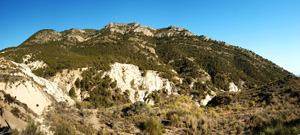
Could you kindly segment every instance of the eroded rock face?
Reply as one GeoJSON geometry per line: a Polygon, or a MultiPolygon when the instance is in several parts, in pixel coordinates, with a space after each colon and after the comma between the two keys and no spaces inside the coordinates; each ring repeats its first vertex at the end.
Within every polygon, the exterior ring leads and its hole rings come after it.
{"type": "Polygon", "coordinates": [[[160,77],[158,72],[149,70],[145,72],[140,71],[138,67],[134,65],[130,64],[126,64],[116,63],[111,65],[111,71],[110,71],[105,74],[109,75],[112,80],[116,80],[117,82],[117,87],[121,89],[124,93],[127,89],[130,93],[130,99],[132,102],[139,101],[144,101],[145,98],[152,92],[156,90],[160,90],[164,89],[168,91],[168,94],[174,93],[176,91],[175,87],[172,86],[175,85],[168,80],[160,77]],[[142,73],[144,74],[146,75],[142,75],[142,73]]]}
{"type": "Polygon", "coordinates": [[[70,104],[72,104],[75,102],[71,98],[60,89],[57,83],[53,82],[41,77],[39,77],[33,74],[29,66],[24,63],[18,63],[11,61],[0,67],[6,68],[0,70],[0,75],[6,78],[0,80],[0,90],[4,90],[7,93],[14,97],[21,102],[24,103],[38,115],[42,114],[44,109],[49,105],[55,102],[66,101],[70,104]]]}
{"type": "Polygon", "coordinates": [[[58,84],[59,88],[61,88],[63,91],[68,93],[71,88],[74,87],[76,90],[76,95],[78,96],[76,96],[78,100],[81,100],[80,92],[81,93],[80,89],[76,88],[74,84],[77,78],[82,79],[82,77],[80,69],[74,70],[65,70],[67,69],[63,70],[60,74],[60,72],[56,73],[56,75],[55,76],[50,78],[50,81],[54,82],[58,84]]]}
{"type": "Polygon", "coordinates": [[[40,60],[32,61],[28,61],[32,58],[32,54],[27,54],[29,55],[25,55],[23,58],[23,64],[25,64],[32,70],[30,71],[36,70],[40,68],[44,68],[48,66],[45,62],[44,64],[44,61],[40,60]]]}

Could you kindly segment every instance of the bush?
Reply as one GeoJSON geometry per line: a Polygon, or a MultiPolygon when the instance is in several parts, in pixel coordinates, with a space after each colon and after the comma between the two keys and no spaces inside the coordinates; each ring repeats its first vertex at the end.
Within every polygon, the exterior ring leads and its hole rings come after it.
{"type": "Polygon", "coordinates": [[[35,124],[36,123],[32,121],[28,124],[27,124],[26,128],[21,132],[21,135],[45,135],[45,133],[41,131],[40,130],[39,125],[35,124]]]}
{"type": "Polygon", "coordinates": [[[75,86],[78,88],[80,88],[81,87],[80,82],[81,82],[79,78],[77,78],[75,82],[75,86]]]}
{"type": "Polygon", "coordinates": [[[172,116],[171,114],[170,121],[170,125],[173,126],[177,127],[178,126],[180,122],[177,114],[173,114],[172,116]]]}
{"type": "Polygon", "coordinates": [[[222,95],[218,95],[213,98],[208,104],[208,106],[213,106],[213,107],[221,105],[228,105],[232,102],[233,98],[232,95],[226,94],[222,95]]]}
{"type": "Polygon", "coordinates": [[[76,97],[75,88],[73,86],[69,91],[69,96],[74,97],[76,97]]]}
{"type": "Polygon", "coordinates": [[[125,116],[130,116],[143,113],[149,113],[149,107],[148,109],[147,104],[141,101],[138,101],[132,104],[128,107],[124,108],[122,111],[124,112],[125,116]]]}
{"type": "Polygon", "coordinates": [[[117,85],[117,81],[116,80],[110,84],[111,89],[112,88],[115,88],[117,85]]]}
{"type": "Polygon", "coordinates": [[[21,113],[21,112],[18,108],[14,107],[11,111],[11,112],[14,116],[19,117],[21,113]]]}
{"type": "Polygon", "coordinates": [[[163,131],[162,125],[160,121],[157,119],[153,117],[152,116],[149,120],[148,119],[144,125],[145,129],[145,132],[151,135],[162,135],[163,131]]]}
{"type": "Polygon", "coordinates": [[[55,132],[54,135],[75,135],[75,130],[71,125],[66,122],[63,122],[57,125],[56,126],[55,132]]]}
{"type": "Polygon", "coordinates": [[[249,104],[250,108],[251,107],[255,106],[255,102],[254,101],[250,101],[249,104]]]}

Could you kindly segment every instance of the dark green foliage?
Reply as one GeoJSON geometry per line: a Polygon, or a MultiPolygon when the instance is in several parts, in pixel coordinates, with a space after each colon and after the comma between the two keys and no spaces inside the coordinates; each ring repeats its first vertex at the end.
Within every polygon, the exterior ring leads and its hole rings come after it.
{"type": "Polygon", "coordinates": [[[81,87],[80,80],[78,77],[75,82],[75,86],[78,88],[80,88],[81,87]]]}
{"type": "Polygon", "coordinates": [[[128,107],[125,107],[122,111],[124,112],[125,116],[130,116],[139,114],[144,113],[149,113],[149,107],[148,109],[147,104],[141,101],[136,101],[136,102],[132,104],[128,107]]]}
{"type": "Polygon", "coordinates": [[[284,71],[280,68],[276,68],[275,65],[250,51],[236,47],[232,46],[225,46],[218,42],[211,40],[202,40],[200,35],[200,37],[180,37],[160,38],[156,38],[156,50],[159,56],[165,63],[169,63],[170,59],[175,61],[171,64],[176,71],[183,76],[187,76],[198,77],[202,75],[197,69],[202,68],[211,75],[213,83],[219,88],[226,90],[229,88],[227,86],[229,79],[237,84],[240,79],[246,81],[246,85],[250,87],[254,86],[255,83],[259,85],[270,82],[271,80],[275,80],[288,74],[288,72],[284,71]],[[185,58],[192,58],[195,60],[193,61],[185,58]],[[258,65],[264,65],[264,67],[258,65]]]}
{"type": "Polygon", "coordinates": [[[113,81],[110,85],[111,88],[115,88],[117,85],[117,81],[115,81],[117,80],[113,81]]]}
{"type": "Polygon", "coordinates": [[[153,91],[152,93],[148,95],[149,100],[150,99],[153,99],[155,103],[159,103],[160,101],[160,96],[158,91],[153,91]]]}
{"type": "Polygon", "coordinates": [[[75,88],[73,86],[69,91],[69,96],[74,97],[76,97],[75,88]]]}
{"type": "Polygon", "coordinates": [[[194,86],[194,90],[195,88],[198,92],[199,91],[200,96],[201,95],[207,90],[206,85],[201,83],[201,81],[200,83],[199,81],[195,83],[194,86]]]}
{"type": "Polygon", "coordinates": [[[110,107],[115,104],[123,103],[127,103],[128,101],[128,96],[124,95],[121,95],[121,93],[112,91],[111,89],[116,87],[117,83],[116,81],[112,82],[112,81],[108,75],[107,75],[103,78],[101,78],[102,74],[98,72],[95,68],[91,68],[82,72],[82,76],[83,78],[82,80],[76,79],[75,84],[76,86],[80,86],[81,90],[90,92],[90,96],[89,98],[83,100],[90,102],[95,108],[103,108],[110,107]]]}
{"type": "Polygon", "coordinates": [[[208,106],[215,106],[226,105],[230,104],[233,98],[232,95],[231,95],[227,93],[228,94],[221,94],[214,97],[208,104],[208,106]]]}

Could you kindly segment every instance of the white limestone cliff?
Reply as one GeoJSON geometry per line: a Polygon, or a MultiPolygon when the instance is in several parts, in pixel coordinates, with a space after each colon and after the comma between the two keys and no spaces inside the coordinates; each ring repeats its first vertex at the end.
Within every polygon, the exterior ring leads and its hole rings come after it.
{"type": "Polygon", "coordinates": [[[115,63],[111,65],[111,70],[104,75],[109,75],[112,80],[116,80],[117,82],[117,87],[121,89],[123,93],[124,92],[129,89],[130,95],[130,99],[132,102],[139,101],[144,101],[145,98],[152,92],[156,90],[160,90],[164,89],[168,91],[168,94],[174,93],[176,91],[173,86],[172,88],[173,83],[172,83],[167,79],[162,78],[160,77],[158,72],[156,71],[149,70],[143,73],[147,75],[142,76],[142,73],[137,66],[131,64],[127,64],[115,63]]]}

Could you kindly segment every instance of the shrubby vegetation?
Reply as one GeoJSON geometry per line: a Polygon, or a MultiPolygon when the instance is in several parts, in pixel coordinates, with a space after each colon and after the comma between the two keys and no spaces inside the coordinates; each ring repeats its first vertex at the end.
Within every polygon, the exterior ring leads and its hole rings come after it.
{"type": "Polygon", "coordinates": [[[47,134],[41,131],[39,126],[41,126],[33,121],[30,121],[27,125],[25,129],[20,132],[16,130],[12,130],[10,133],[10,134],[15,135],[45,135],[47,134]]]}
{"type": "Polygon", "coordinates": [[[104,76],[106,77],[102,78],[102,72],[100,73],[95,69],[97,68],[91,68],[82,72],[83,79],[82,80],[78,79],[76,79],[75,84],[75,86],[79,88],[83,91],[81,92],[88,91],[90,95],[87,99],[84,100],[89,102],[96,108],[103,108],[110,107],[114,105],[123,104],[129,102],[128,95],[126,94],[121,93],[121,91],[117,88],[116,87],[117,82],[116,81],[112,81],[109,76],[104,76]]]}
{"type": "Polygon", "coordinates": [[[149,134],[150,135],[162,135],[163,133],[162,125],[159,120],[153,117],[152,116],[149,120],[148,119],[144,125],[145,127],[145,132],[149,134]]]}

